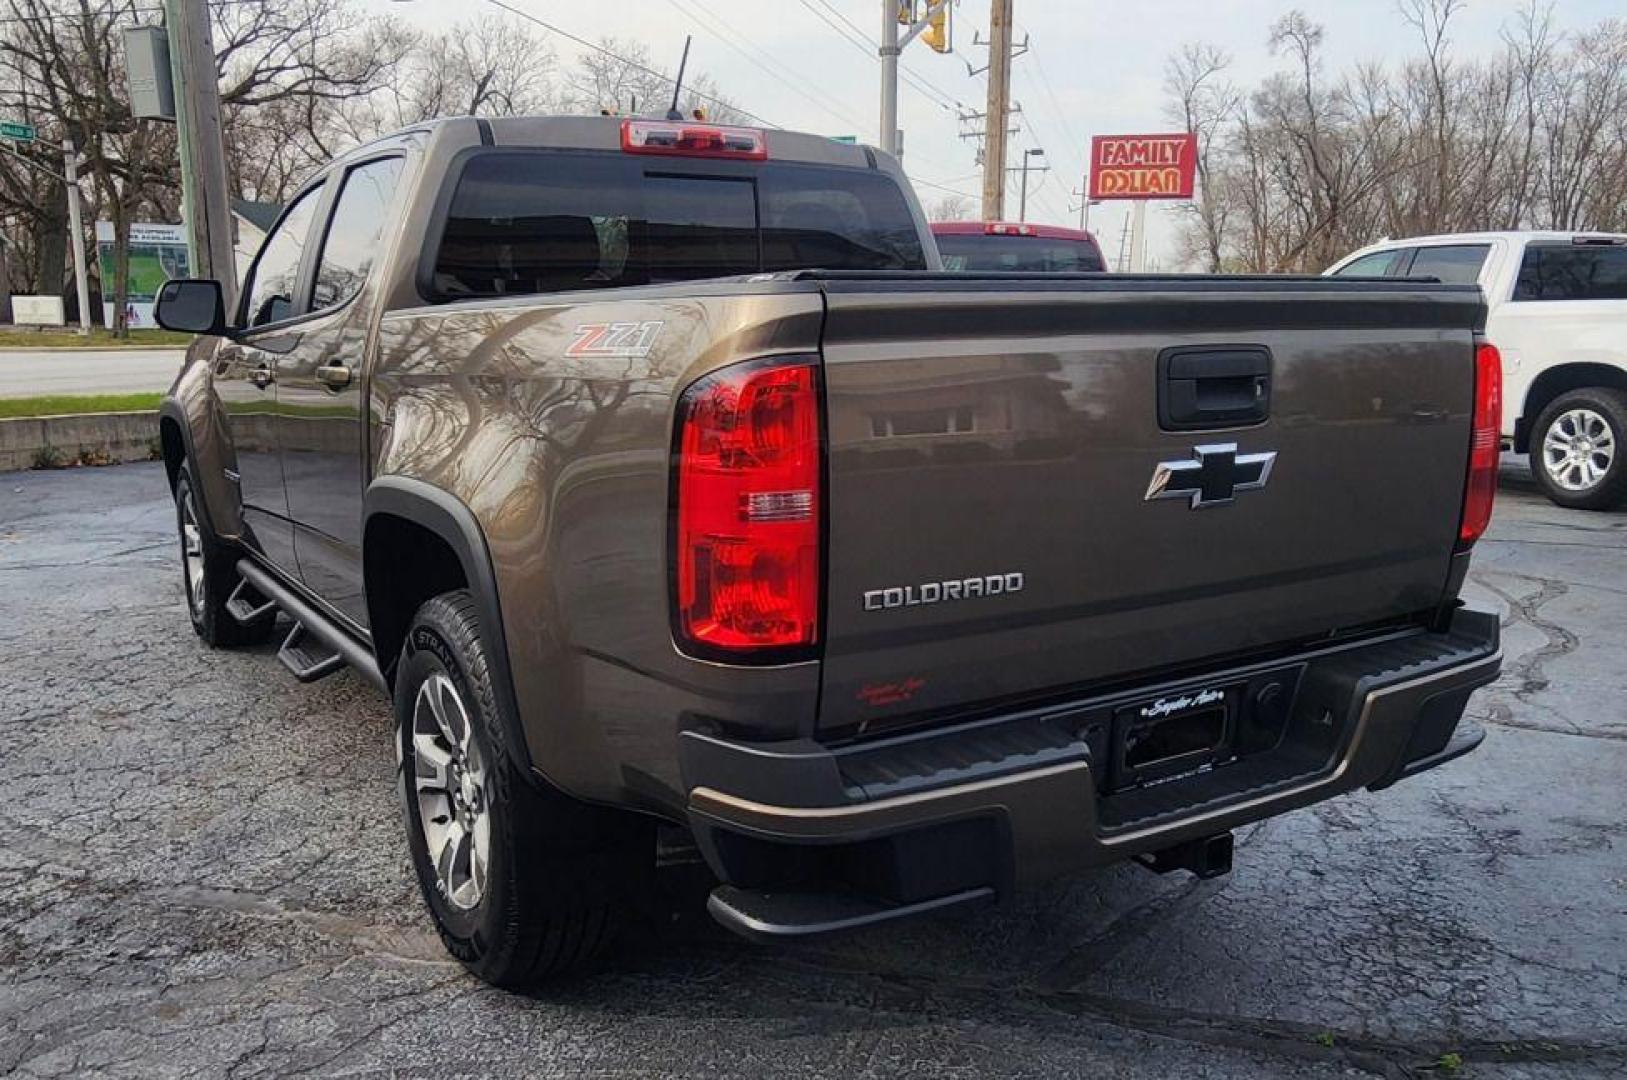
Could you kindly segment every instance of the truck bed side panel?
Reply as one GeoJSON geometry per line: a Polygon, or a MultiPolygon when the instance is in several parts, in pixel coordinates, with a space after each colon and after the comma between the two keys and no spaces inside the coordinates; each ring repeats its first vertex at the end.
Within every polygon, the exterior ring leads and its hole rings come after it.
{"type": "Polygon", "coordinates": [[[732,669],[687,659],[675,650],[670,630],[668,574],[669,473],[674,401],[683,387],[718,366],[748,358],[816,351],[822,305],[812,287],[689,285],[679,288],[579,294],[570,301],[486,302],[395,314],[383,320],[380,359],[370,387],[376,474],[422,478],[461,499],[479,519],[494,562],[518,703],[533,761],[550,779],[579,797],[671,809],[683,805],[673,747],[680,726],[749,728],[768,738],[805,735],[813,728],[818,663],[732,669]],[[614,323],[657,327],[611,338],[597,329],[614,323]]]}

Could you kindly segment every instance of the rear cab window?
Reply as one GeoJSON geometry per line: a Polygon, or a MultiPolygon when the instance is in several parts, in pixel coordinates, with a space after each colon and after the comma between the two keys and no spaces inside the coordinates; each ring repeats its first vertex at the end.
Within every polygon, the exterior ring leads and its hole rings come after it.
{"type": "Polygon", "coordinates": [[[1516,282],[1512,300],[1517,301],[1614,300],[1627,299],[1627,243],[1533,244],[1527,246],[1516,282]]]}
{"type": "Polygon", "coordinates": [[[888,175],[865,169],[784,163],[693,162],[584,151],[488,150],[469,156],[458,173],[425,285],[428,298],[440,301],[642,285],[791,269],[878,270],[926,268],[921,239],[903,192],[888,175]]]}
{"type": "Polygon", "coordinates": [[[1097,246],[1089,240],[1013,235],[965,233],[940,233],[935,238],[946,270],[965,272],[992,271],[1016,271],[1050,273],[1104,271],[1105,266],[1097,246]]]}

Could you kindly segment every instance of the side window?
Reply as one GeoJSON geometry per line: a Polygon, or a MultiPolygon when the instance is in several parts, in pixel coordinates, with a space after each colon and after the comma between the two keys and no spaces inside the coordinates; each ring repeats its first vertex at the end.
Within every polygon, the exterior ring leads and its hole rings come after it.
{"type": "Polygon", "coordinates": [[[261,248],[244,291],[248,299],[246,309],[246,326],[253,327],[278,322],[293,316],[296,311],[295,296],[301,260],[309,237],[311,225],[323,185],[318,185],[300,197],[288,211],[261,248]]]}
{"type": "Polygon", "coordinates": [[[1569,247],[1531,245],[1526,250],[1513,294],[1516,301],[1548,301],[1604,299],[1627,299],[1627,246],[1580,245],[1569,247]]]}
{"type": "Polygon", "coordinates": [[[1406,249],[1393,249],[1364,255],[1339,269],[1334,276],[1345,277],[1375,278],[1388,276],[1395,272],[1397,264],[1406,253],[1406,249]]]}
{"type": "Polygon", "coordinates": [[[313,292],[312,311],[318,311],[345,303],[360,290],[377,255],[379,243],[403,165],[401,158],[386,158],[354,167],[345,177],[321,251],[313,292]]]}
{"type": "Polygon", "coordinates": [[[1491,248],[1488,244],[1420,247],[1408,273],[1410,277],[1434,277],[1445,283],[1475,284],[1491,248]]]}

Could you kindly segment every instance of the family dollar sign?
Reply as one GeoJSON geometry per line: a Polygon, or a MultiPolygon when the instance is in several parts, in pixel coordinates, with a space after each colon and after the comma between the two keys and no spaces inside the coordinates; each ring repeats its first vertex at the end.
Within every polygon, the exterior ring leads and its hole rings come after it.
{"type": "Polygon", "coordinates": [[[1117,136],[1095,136],[1092,141],[1090,188],[1090,199],[1191,199],[1194,191],[1197,138],[1193,133],[1117,136]]]}

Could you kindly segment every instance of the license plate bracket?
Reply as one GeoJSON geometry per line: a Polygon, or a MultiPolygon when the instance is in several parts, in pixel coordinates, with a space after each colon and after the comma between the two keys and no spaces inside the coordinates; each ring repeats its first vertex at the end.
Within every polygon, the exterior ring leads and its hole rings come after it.
{"type": "Polygon", "coordinates": [[[1203,687],[1126,704],[1114,712],[1112,754],[1113,789],[1117,790],[1177,778],[1208,769],[1232,756],[1241,701],[1246,682],[1203,687]]]}

